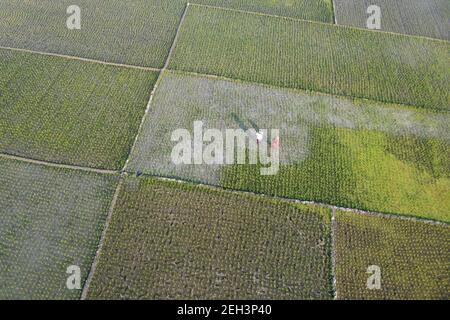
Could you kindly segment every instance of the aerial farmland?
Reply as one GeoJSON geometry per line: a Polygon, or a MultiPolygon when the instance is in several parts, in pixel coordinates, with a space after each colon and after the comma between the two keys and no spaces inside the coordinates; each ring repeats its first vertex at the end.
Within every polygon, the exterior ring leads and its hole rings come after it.
{"type": "Polygon", "coordinates": [[[228,0],[59,0],[1,0],[0,9],[0,300],[169,300],[186,301],[241,300],[264,301],[265,309],[255,309],[259,315],[270,314],[270,300],[450,300],[450,1],[446,0],[228,0]]]}

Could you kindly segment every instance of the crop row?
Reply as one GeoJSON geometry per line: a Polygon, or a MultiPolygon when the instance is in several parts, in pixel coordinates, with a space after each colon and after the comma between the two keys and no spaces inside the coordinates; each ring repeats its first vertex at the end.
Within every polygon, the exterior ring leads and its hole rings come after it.
{"type": "Polygon", "coordinates": [[[404,220],[373,216],[367,216],[346,212],[336,212],[336,286],[338,299],[437,299],[448,300],[450,291],[449,263],[450,259],[450,227],[446,225],[433,225],[421,222],[404,220]]]}
{"type": "MultiPolygon", "coordinates": [[[[330,210],[313,205],[303,205],[289,201],[235,193],[198,186],[145,178],[126,177],[120,192],[88,292],[88,298],[213,299],[330,299],[332,295],[330,210]]],[[[81,291],[67,288],[69,266],[79,266],[81,273],[80,286],[83,287],[93,261],[118,177],[49,167],[0,158],[0,213],[2,220],[0,227],[0,277],[2,281],[0,297],[4,299],[79,299],[81,291]]],[[[448,267],[450,247],[449,226],[392,218],[336,211],[334,223],[334,251],[337,298],[342,299],[447,299],[450,286],[448,267]],[[377,283],[373,267],[378,268],[380,288],[367,287],[377,283]]]]}
{"type": "Polygon", "coordinates": [[[101,168],[118,169],[123,166],[135,137],[155,80],[158,73],[104,65],[0,49],[0,139],[0,151],[16,155],[42,160],[101,168]]]}
{"type": "Polygon", "coordinates": [[[350,0],[335,0],[335,13],[338,24],[367,28],[367,21],[370,15],[366,10],[372,5],[377,5],[381,10],[381,30],[414,35],[418,35],[450,40],[450,34],[448,26],[448,21],[450,14],[450,2],[446,0],[398,0],[394,1],[390,0],[362,0],[358,1],[350,0]]]}
{"type": "Polygon", "coordinates": [[[446,110],[450,109],[449,78],[450,61],[448,57],[450,43],[437,40],[370,31],[321,23],[264,16],[248,13],[191,5],[182,26],[176,46],[168,68],[223,76],[284,87],[297,88],[387,102],[399,103],[435,109],[446,110]]]}
{"type": "Polygon", "coordinates": [[[127,178],[119,196],[92,281],[88,293],[88,298],[95,299],[268,299],[331,299],[329,245],[329,210],[313,206],[307,206],[214,190],[202,187],[153,180],[145,178],[127,178]]]}
{"type": "Polygon", "coordinates": [[[90,270],[117,181],[117,177],[48,167],[10,160],[0,159],[0,280],[0,299],[79,299],[81,290],[69,290],[66,283],[69,276],[66,272],[69,266],[79,266],[81,274],[80,284],[82,286],[90,270]]]}
{"type": "MultiPolygon", "coordinates": [[[[44,0],[18,1],[14,0],[1,0],[0,5],[0,45],[76,56],[112,62],[159,68],[163,66],[174,38],[182,14],[188,0],[163,1],[159,0],[95,0],[62,1],[44,0]],[[70,17],[66,12],[67,8],[75,4],[81,9],[81,30],[71,30],[66,27],[66,19],[70,17]]],[[[332,20],[331,0],[270,1],[250,0],[198,0],[199,3],[296,17],[327,22],[332,20]]]]}
{"type": "MultiPolygon", "coordinates": [[[[128,177],[120,193],[88,293],[89,299],[330,299],[332,295],[330,224],[330,210],[311,205],[302,205],[287,201],[233,193],[194,185],[155,180],[151,178],[128,177]]],[[[336,211],[334,223],[334,249],[337,298],[342,299],[448,299],[450,280],[448,269],[450,239],[449,226],[382,216],[376,216],[336,211]]]]}

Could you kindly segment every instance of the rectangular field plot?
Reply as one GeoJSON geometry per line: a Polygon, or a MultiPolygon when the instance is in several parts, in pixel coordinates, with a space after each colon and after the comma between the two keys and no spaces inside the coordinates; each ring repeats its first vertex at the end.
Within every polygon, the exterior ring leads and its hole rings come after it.
{"type": "Polygon", "coordinates": [[[124,164],[132,145],[157,75],[153,72],[78,61],[0,49],[0,152],[42,160],[109,169],[120,169],[124,164]]]}
{"type": "Polygon", "coordinates": [[[80,267],[82,287],[90,270],[115,188],[117,180],[117,176],[96,174],[48,167],[0,158],[0,299],[79,299],[81,294],[81,290],[69,290],[65,285],[70,274],[66,273],[68,267],[74,265],[80,267]]]}
{"type": "MultiPolygon", "coordinates": [[[[296,90],[280,89],[257,85],[168,72],[162,78],[127,168],[131,172],[139,172],[182,179],[278,196],[323,202],[341,206],[384,212],[403,214],[450,221],[450,113],[429,111],[424,109],[342,98],[296,90]],[[273,165],[248,164],[175,164],[171,154],[179,140],[172,141],[172,134],[179,129],[186,129],[193,136],[194,121],[203,121],[203,131],[216,128],[226,136],[225,129],[280,129],[279,170],[275,175],[261,175],[260,168],[273,165]]],[[[211,143],[203,142],[203,151],[211,143]]]]}
{"type": "Polygon", "coordinates": [[[450,63],[448,56],[450,43],[444,41],[370,31],[321,23],[266,16],[248,13],[191,5],[182,26],[169,67],[173,69],[216,75],[285,87],[297,88],[395,103],[400,103],[428,108],[450,110],[450,78],[448,74],[450,63]]]}
{"type": "MultiPolygon", "coordinates": [[[[0,2],[0,45],[76,56],[112,62],[159,68],[163,67],[185,7],[188,0],[132,0],[79,0],[75,2],[67,0],[31,0],[27,1],[4,0],[0,2]],[[65,22],[71,15],[66,13],[67,7],[75,4],[81,9],[81,30],[69,30],[65,22]]],[[[197,0],[204,4],[223,6],[239,9],[297,17],[328,22],[332,21],[331,0],[303,0],[297,1],[283,0],[279,1],[265,0],[197,0]]]]}
{"type": "Polygon", "coordinates": [[[111,62],[153,67],[162,67],[174,37],[178,23],[184,9],[184,1],[138,0],[129,1],[115,0],[77,0],[76,2],[68,0],[33,0],[27,1],[1,0],[0,5],[0,45],[77,56],[111,62]],[[70,5],[77,5],[81,11],[81,30],[69,30],[66,23],[70,15],[65,12],[70,5]]]}
{"type": "Polygon", "coordinates": [[[209,189],[204,187],[140,178],[128,178],[119,196],[94,275],[88,290],[88,298],[95,299],[311,299],[329,299],[331,290],[329,248],[329,210],[322,208],[209,189]]]}
{"type": "Polygon", "coordinates": [[[335,11],[337,23],[343,25],[347,25],[365,28],[367,27],[367,19],[371,16],[367,12],[370,5],[377,5],[381,10],[381,30],[429,37],[450,40],[449,18],[450,16],[450,1],[445,0],[358,0],[335,0],[335,11]]]}
{"type": "Polygon", "coordinates": [[[448,300],[450,291],[450,276],[449,272],[450,254],[450,227],[446,225],[437,225],[420,222],[375,216],[362,215],[348,212],[336,212],[335,246],[336,252],[336,286],[338,299],[439,299],[448,300]],[[368,273],[369,266],[377,266],[371,268],[368,273]],[[382,277],[376,278],[380,272],[382,277]]]}

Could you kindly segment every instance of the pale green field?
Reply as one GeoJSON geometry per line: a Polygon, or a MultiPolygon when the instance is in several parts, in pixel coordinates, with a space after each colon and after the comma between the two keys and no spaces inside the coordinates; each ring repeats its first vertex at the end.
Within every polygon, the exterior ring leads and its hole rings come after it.
{"type": "Polygon", "coordinates": [[[389,299],[394,300],[405,299],[448,300],[450,291],[450,276],[449,272],[450,252],[450,225],[434,225],[426,223],[381,217],[367,216],[346,212],[336,212],[335,250],[337,299],[389,299]],[[368,267],[373,265],[379,266],[381,273],[381,289],[367,289],[367,282],[371,273],[366,272],[368,267]]]}
{"type": "Polygon", "coordinates": [[[343,25],[349,25],[363,28],[367,28],[367,20],[369,16],[366,11],[370,5],[376,5],[380,7],[381,11],[381,30],[414,35],[424,36],[446,40],[450,40],[450,30],[449,26],[450,8],[450,1],[446,0],[375,0],[362,0],[358,1],[352,0],[335,0],[335,8],[337,23],[343,25]]]}
{"type": "Polygon", "coordinates": [[[91,268],[117,181],[117,176],[102,175],[42,166],[0,158],[0,299],[80,299],[81,290],[69,290],[65,285],[69,276],[66,272],[68,266],[75,265],[81,267],[82,287],[91,268]]]}

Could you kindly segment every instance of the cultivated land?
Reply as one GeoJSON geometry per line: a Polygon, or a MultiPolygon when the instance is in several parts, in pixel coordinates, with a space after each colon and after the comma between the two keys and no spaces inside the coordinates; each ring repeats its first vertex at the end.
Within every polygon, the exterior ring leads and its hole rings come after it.
{"type": "MultiPolygon", "coordinates": [[[[0,299],[156,298],[205,299],[338,299],[450,299],[450,223],[450,59],[450,42],[332,25],[333,15],[331,0],[194,0],[181,24],[188,0],[78,0],[82,17],[82,30],[69,31],[66,27],[68,0],[0,0],[0,46],[76,56],[71,58],[27,53],[23,50],[0,49],[0,252],[0,299]],[[192,131],[193,121],[203,120],[205,129],[280,129],[280,169],[276,176],[261,176],[260,169],[268,165],[173,165],[171,133],[178,128],[192,131]],[[80,265],[83,291],[66,289],[67,266],[80,265]],[[381,266],[381,291],[367,290],[367,269],[371,265],[381,266]],[[444,221],[439,223],[330,207],[330,205],[444,221]],[[141,172],[222,187],[218,188],[166,181],[146,176],[141,172]],[[148,69],[81,61],[78,57],[122,64],[165,69],[161,75],[148,69]],[[308,205],[282,198],[292,198],[323,203],[308,205]],[[122,169],[129,155],[130,161],[120,176],[112,171],[122,169]],[[242,190],[269,195],[249,195],[242,190]],[[147,104],[149,110],[139,129],[147,104]],[[147,102],[157,82],[152,101],[147,102]],[[233,9],[255,11],[244,14],[233,9]],[[200,4],[229,8],[210,8],[200,4]]],[[[384,9],[383,27],[393,31],[448,38],[448,1],[378,1],[384,9]]],[[[343,14],[359,27],[361,1],[334,0],[340,24],[343,14]]]]}
{"type": "Polygon", "coordinates": [[[158,73],[153,72],[112,66],[0,49],[0,139],[0,152],[41,160],[108,169],[119,169],[123,166],[130,150],[158,73]]]}
{"type": "Polygon", "coordinates": [[[331,263],[329,257],[329,210],[313,206],[308,206],[215,190],[196,186],[138,178],[128,178],[120,194],[92,282],[88,291],[88,298],[215,299],[331,299],[331,263]]]}
{"type": "Polygon", "coordinates": [[[66,281],[69,276],[66,272],[68,266],[75,265],[81,267],[82,284],[88,275],[97,247],[116,183],[117,177],[41,166],[22,162],[0,159],[0,280],[0,299],[76,299],[80,297],[80,290],[67,290],[66,281]]]}
{"type": "Polygon", "coordinates": [[[376,216],[368,216],[345,212],[336,212],[336,219],[335,243],[336,249],[336,283],[338,299],[441,299],[448,300],[450,296],[450,277],[449,273],[450,251],[450,227],[446,225],[435,225],[413,221],[409,221],[376,216]],[[367,268],[372,265],[378,265],[381,269],[381,290],[369,290],[366,285],[368,277],[367,268]]]}
{"type": "Polygon", "coordinates": [[[358,100],[296,90],[273,88],[267,86],[223,80],[170,72],[166,72],[159,85],[127,169],[132,172],[140,172],[183,179],[192,181],[278,196],[323,202],[341,206],[384,212],[414,215],[426,218],[450,221],[450,136],[450,114],[431,111],[425,109],[358,100]],[[177,129],[186,129],[193,134],[193,121],[204,121],[204,130],[214,128],[224,131],[228,128],[239,129],[280,129],[280,171],[275,176],[260,176],[261,165],[176,165],[171,161],[172,149],[178,143],[171,141],[172,132],[177,129]]]}
{"type": "Polygon", "coordinates": [[[369,15],[366,11],[370,5],[376,5],[380,7],[382,15],[381,25],[382,31],[389,31],[407,34],[424,36],[446,40],[450,40],[449,24],[450,10],[450,1],[446,0],[375,0],[361,0],[357,1],[351,0],[335,0],[335,13],[338,24],[355,26],[357,27],[366,28],[369,15]]]}
{"type": "Polygon", "coordinates": [[[176,47],[168,68],[207,74],[212,74],[273,85],[319,91],[335,94],[352,96],[380,101],[406,104],[428,108],[446,110],[450,110],[450,79],[448,72],[450,65],[449,55],[450,43],[437,40],[369,31],[327,24],[265,16],[249,13],[191,5],[182,26],[176,47]]]}
{"type": "MultiPolygon", "coordinates": [[[[115,0],[79,0],[75,2],[68,0],[32,0],[28,1],[2,0],[0,4],[0,45],[83,57],[105,61],[151,67],[162,68],[176,33],[180,19],[188,1],[184,0],[133,0],[129,1],[115,0]],[[81,8],[82,30],[70,30],[66,27],[67,7],[76,4],[81,8]]],[[[296,1],[286,0],[198,0],[199,3],[294,17],[327,22],[332,22],[331,0],[300,0],[296,1]]]]}

